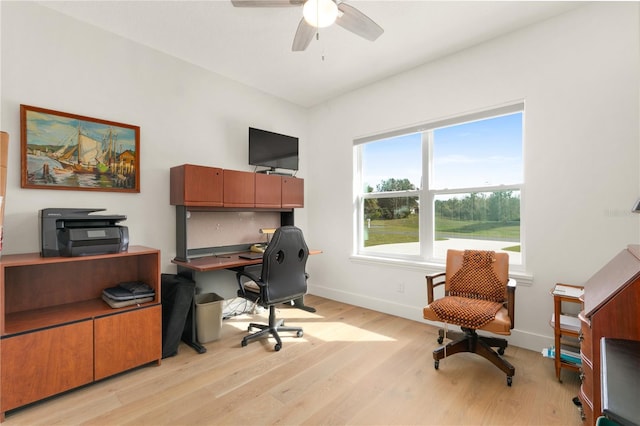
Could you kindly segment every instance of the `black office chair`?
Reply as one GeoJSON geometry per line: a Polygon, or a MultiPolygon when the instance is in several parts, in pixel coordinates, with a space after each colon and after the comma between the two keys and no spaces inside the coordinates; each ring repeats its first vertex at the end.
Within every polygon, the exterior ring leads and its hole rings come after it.
{"type": "Polygon", "coordinates": [[[307,277],[305,269],[309,251],[304,239],[302,231],[294,226],[282,226],[276,230],[263,256],[262,270],[260,278],[246,271],[237,272],[237,279],[239,287],[238,296],[252,301],[264,307],[269,309],[269,325],[249,323],[248,332],[254,328],[261,329],[257,332],[246,336],[242,339],[242,346],[246,346],[249,341],[271,335],[276,339],[275,351],[280,351],[282,344],[278,331],[295,331],[297,337],[302,337],[304,331],[299,327],[284,327],[284,321],[276,319],[275,305],[293,300],[301,297],[307,292],[307,277]]]}

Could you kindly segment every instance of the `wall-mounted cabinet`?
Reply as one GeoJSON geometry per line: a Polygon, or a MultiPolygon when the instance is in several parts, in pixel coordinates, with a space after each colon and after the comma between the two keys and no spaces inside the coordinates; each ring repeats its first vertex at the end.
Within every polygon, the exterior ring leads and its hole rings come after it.
{"type": "Polygon", "coordinates": [[[304,179],[286,176],[229,170],[212,167],[191,165],[186,164],[170,168],[170,205],[193,207],[211,207],[251,209],[291,209],[304,207],[304,179]]]}
{"type": "Polygon", "coordinates": [[[171,205],[203,206],[204,207],[223,207],[223,170],[219,168],[201,166],[187,164],[170,168],[170,201],[171,205]]]}
{"type": "Polygon", "coordinates": [[[2,256],[0,264],[0,421],[7,411],[153,361],[160,363],[162,352],[162,321],[160,285],[160,251],[132,245],[126,253],[80,257],[57,257],[43,258],[37,253],[2,256]],[[154,289],[156,295],[153,301],[114,310],[101,299],[103,289],[128,281],[143,281],[154,289]]]}
{"type": "Polygon", "coordinates": [[[282,177],[282,199],[281,206],[284,208],[300,208],[304,207],[304,180],[292,177],[282,177]]]}
{"type": "Polygon", "coordinates": [[[259,208],[282,208],[282,176],[263,174],[255,174],[255,206],[259,208]]]}
{"type": "Polygon", "coordinates": [[[255,174],[250,172],[237,171],[224,169],[224,173],[223,186],[224,186],[223,197],[224,201],[222,206],[233,208],[250,208],[255,207],[255,174]]]}

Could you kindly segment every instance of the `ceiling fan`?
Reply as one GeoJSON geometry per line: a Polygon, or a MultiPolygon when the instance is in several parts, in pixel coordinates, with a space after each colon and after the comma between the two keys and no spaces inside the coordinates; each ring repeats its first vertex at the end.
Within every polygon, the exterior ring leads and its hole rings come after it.
{"type": "Polygon", "coordinates": [[[303,6],[303,17],[298,26],[292,45],[292,51],[304,51],[308,46],[319,28],[330,26],[335,22],[345,29],[371,41],[375,41],[384,31],[378,24],[354,7],[347,4],[341,0],[231,0],[234,7],[276,7],[303,6]]]}

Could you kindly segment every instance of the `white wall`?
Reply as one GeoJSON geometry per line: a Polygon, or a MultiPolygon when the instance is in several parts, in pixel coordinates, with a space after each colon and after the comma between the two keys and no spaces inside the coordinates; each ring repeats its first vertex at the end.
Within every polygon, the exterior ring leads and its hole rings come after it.
{"type": "MultiPolygon", "coordinates": [[[[10,134],[9,158],[3,254],[39,251],[38,210],[49,207],[68,207],[107,208],[109,213],[126,215],[132,244],[161,248],[163,271],[175,271],[170,261],[175,255],[175,208],[169,205],[169,168],[183,163],[200,164],[240,170],[252,170],[247,161],[247,135],[249,125],[300,136],[301,170],[298,176],[304,177],[305,161],[306,110],[174,58],[29,2],[2,2],[2,104],[1,128],[10,134]],[[99,192],[20,189],[20,103],[141,126],[141,192],[137,194],[99,192]]],[[[296,212],[296,223],[304,229],[304,208],[296,212]]]]}
{"type": "Polygon", "coordinates": [[[523,280],[516,293],[516,327],[511,343],[537,350],[550,343],[552,331],[548,323],[553,308],[549,290],[556,282],[581,284],[628,243],[640,243],[640,218],[629,210],[640,195],[639,77],[640,73],[639,11],[637,3],[593,3],[561,16],[426,65],[330,101],[312,110],[309,153],[315,160],[308,168],[308,190],[313,200],[309,210],[310,239],[325,252],[310,261],[312,293],[422,321],[422,308],[426,302],[425,274],[438,270],[429,265],[395,266],[351,260],[353,235],[352,140],[358,137],[492,107],[518,100],[525,100],[525,182],[523,207],[526,271],[512,271],[523,280]],[[399,283],[404,283],[404,294],[397,291],[399,283]]]}
{"type": "MultiPolygon", "coordinates": [[[[637,3],[594,3],[554,19],[407,72],[333,100],[308,111],[37,5],[24,2],[2,2],[1,128],[11,134],[3,254],[39,251],[37,211],[47,207],[106,207],[110,213],[126,214],[132,242],[162,249],[163,271],[173,271],[170,260],[175,254],[175,215],[168,199],[169,167],[184,163],[203,164],[247,171],[246,130],[250,124],[301,136],[301,176],[305,178],[306,207],[296,212],[296,223],[303,228],[310,245],[325,252],[309,260],[310,292],[420,321],[426,300],[424,274],[438,269],[428,265],[396,266],[351,261],[353,227],[352,140],[356,137],[525,99],[526,104],[525,157],[525,203],[524,207],[527,270],[518,274],[533,277],[517,290],[516,330],[511,343],[536,350],[550,341],[551,333],[548,323],[552,306],[548,290],[557,281],[581,283],[628,243],[640,243],[640,217],[628,211],[640,194],[639,103],[639,12],[637,3]],[[141,190],[139,194],[21,189],[19,174],[19,107],[21,103],[141,126],[141,190]],[[396,292],[398,282],[404,283],[405,293],[396,292]]],[[[230,274],[222,272],[214,277],[227,281],[230,274]]]]}

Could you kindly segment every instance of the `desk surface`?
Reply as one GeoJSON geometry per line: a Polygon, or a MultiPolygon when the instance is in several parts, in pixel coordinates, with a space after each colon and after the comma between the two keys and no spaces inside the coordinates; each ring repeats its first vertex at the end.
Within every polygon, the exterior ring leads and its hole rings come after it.
{"type": "MultiPolygon", "coordinates": [[[[253,252],[240,252],[234,253],[208,256],[200,257],[191,259],[187,262],[175,259],[171,262],[185,268],[200,272],[239,268],[254,265],[258,265],[262,263],[262,259],[247,259],[239,257],[242,255],[248,254],[253,252]]],[[[310,250],[309,255],[321,254],[322,250],[310,250]]]]}
{"type": "Polygon", "coordinates": [[[640,341],[624,340],[620,339],[602,338],[601,343],[602,406],[605,416],[622,425],[640,425],[640,408],[638,404],[638,391],[640,387],[640,341]]]}

